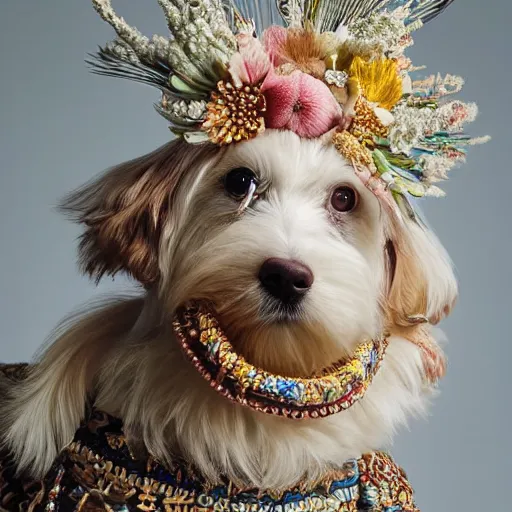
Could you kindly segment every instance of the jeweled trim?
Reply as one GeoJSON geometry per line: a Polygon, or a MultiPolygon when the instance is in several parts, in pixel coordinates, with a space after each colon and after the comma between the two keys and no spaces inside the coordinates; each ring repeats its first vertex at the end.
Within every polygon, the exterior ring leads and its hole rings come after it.
{"type": "Polygon", "coordinates": [[[404,472],[389,455],[379,452],[365,454],[358,459],[351,459],[330,469],[315,482],[299,482],[288,489],[257,489],[250,487],[239,487],[227,478],[219,475],[218,483],[207,482],[191,464],[177,457],[166,467],[150,456],[134,457],[124,433],[122,421],[97,410],[93,410],[76,433],[73,441],[58,456],[51,469],[42,481],[32,481],[29,477],[16,476],[12,459],[0,456],[0,510],[4,511],[63,512],[132,512],[147,511],[178,512],[291,512],[299,511],[376,512],[419,512],[414,503],[413,492],[404,472]]]}
{"type": "Polygon", "coordinates": [[[387,338],[383,337],[360,343],[351,359],[337,362],[317,376],[308,378],[284,377],[258,368],[246,361],[244,357],[236,352],[224,333],[212,312],[203,304],[194,304],[178,311],[173,326],[185,354],[199,372],[215,390],[230,400],[268,414],[278,415],[296,419],[325,417],[347,409],[363,397],[379,368],[388,344],[387,338]]]}

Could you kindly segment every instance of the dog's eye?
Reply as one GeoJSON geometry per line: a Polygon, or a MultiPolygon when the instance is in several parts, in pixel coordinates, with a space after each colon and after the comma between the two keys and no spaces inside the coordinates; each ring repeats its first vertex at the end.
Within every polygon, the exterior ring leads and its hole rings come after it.
{"type": "Polygon", "coordinates": [[[334,209],[339,212],[348,212],[354,209],[357,204],[358,197],[355,190],[347,186],[343,186],[336,189],[333,193],[331,199],[331,204],[334,209]]]}
{"type": "Polygon", "coordinates": [[[244,167],[231,170],[224,178],[224,187],[228,194],[237,199],[242,199],[249,193],[251,185],[257,183],[256,177],[253,171],[247,168],[244,167]]]}

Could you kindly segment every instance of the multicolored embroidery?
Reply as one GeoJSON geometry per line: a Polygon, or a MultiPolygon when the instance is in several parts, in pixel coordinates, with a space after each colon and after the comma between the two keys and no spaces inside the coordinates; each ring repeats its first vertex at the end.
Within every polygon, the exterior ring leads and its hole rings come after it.
{"type": "Polygon", "coordinates": [[[337,362],[319,375],[311,378],[294,378],[275,375],[254,366],[234,350],[211,311],[203,304],[192,304],[178,312],[174,324],[175,331],[186,355],[199,372],[219,393],[233,401],[265,413],[284,416],[297,419],[325,417],[346,409],[363,397],[381,363],[388,343],[386,339],[382,338],[361,343],[350,360],[337,362]]]}
{"type": "Polygon", "coordinates": [[[123,434],[121,421],[95,410],[89,420],[77,432],[74,440],[61,454],[42,483],[16,478],[8,458],[0,459],[0,511],[58,512],[125,512],[148,511],[175,512],[271,512],[317,511],[332,512],[419,512],[414,505],[411,488],[403,472],[387,454],[378,452],[365,455],[360,460],[349,460],[342,467],[332,471],[321,481],[309,488],[303,485],[290,490],[278,492],[238,488],[228,481],[216,486],[206,482],[186,463],[178,460],[172,468],[166,468],[152,458],[137,460],[131,454],[123,434]]]}

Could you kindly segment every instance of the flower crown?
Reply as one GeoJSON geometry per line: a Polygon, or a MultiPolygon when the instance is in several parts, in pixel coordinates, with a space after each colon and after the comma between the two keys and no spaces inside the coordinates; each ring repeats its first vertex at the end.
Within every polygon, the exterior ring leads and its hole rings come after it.
{"type": "Polygon", "coordinates": [[[411,214],[407,196],[443,196],[436,182],[447,178],[447,171],[464,159],[468,145],[485,142],[487,138],[470,138],[462,132],[463,125],[476,119],[477,106],[448,98],[464,86],[461,77],[433,75],[423,80],[413,80],[410,75],[417,70],[403,52],[413,43],[411,34],[446,8],[454,0],[275,0],[193,0],[157,0],[164,12],[172,38],[155,36],[150,40],[116,14],[109,0],[93,0],[94,8],[116,31],[118,38],[101,48],[90,63],[96,73],[135,80],[159,88],[162,96],[155,109],[168,121],[172,132],[191,143],[211,142],[223,146],[251,139],[268,129],[288,129],[305,138],[328,137],[341,154],[353,164],[367,185],[378,195],[380,191],[388,191],[402,209],[411,214]],[[282,25],[275,23],[279,13],[282,25]]]}

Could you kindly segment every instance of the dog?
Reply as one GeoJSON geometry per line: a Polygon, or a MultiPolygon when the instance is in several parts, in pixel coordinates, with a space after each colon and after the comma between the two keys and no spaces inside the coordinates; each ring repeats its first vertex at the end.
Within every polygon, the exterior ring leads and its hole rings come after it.
{"type": "Polygon", "coordinates": [[[3,387],[1,436],[19,471],[41,479],[76,433],[90,405],[122,420],[127,438],[133,441],[134,451],[145,451],[167,465],[178,455],[185,457],[208,482],[217,483],[226,477],[241,488],[290,489],[300,482],[313,483],[347,460],[389,444],[397,428],[412,415],[423,414],[434,391],[433,380],[443,372],[443,357],[430,328],[449,313],[457,297],[457,286],[449,257],[431,230],[416,219],[395,216],[360,179],[350,162],[320,139],[303,140],[291,131],[268,130],[253,140],[227,147],[172,141],[151,153],[113,168],[65,199],[61,208],[84,227],[79,249],[81,268],[94,279],[123,272],[142,284],[136,297],[120,297],[96,305],[64,321],[24,380],[3,387]],[[207,383],[184,356],[172,326],[177,309],[192,300],[210,303],[225,334],[239,354],[268,372],[295,377],[310,377],[338,360],[349,357],[360,342],[387,333],[388,351],[365,396],[346,410],[326,417],[297,420],[266,414],[228,401],[207,383]]]}

